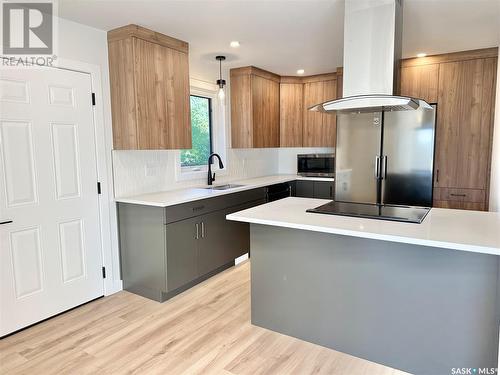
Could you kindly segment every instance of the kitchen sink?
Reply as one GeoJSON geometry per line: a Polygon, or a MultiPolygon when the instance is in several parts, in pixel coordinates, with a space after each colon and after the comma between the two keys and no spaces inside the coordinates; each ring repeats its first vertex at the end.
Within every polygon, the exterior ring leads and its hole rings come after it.
{"type": "Polygon", "coordinates": [[[227,190],[242,187],[246,185],[232,184],[223,184],[225,185],[210,186],[205,188],[205,189],[216,190],[227,190]]]}

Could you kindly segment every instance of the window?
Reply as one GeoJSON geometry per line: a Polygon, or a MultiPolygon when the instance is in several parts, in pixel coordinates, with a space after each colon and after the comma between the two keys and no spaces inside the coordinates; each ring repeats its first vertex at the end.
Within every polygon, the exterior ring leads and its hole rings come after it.
{"type": "Polygon", "coordinates": [[[222,157],[225,169],[220,170],[217,163],[212,164],[212,171],[217,172],[217,176],[223,176],[227,174],[227,168],[230,162],[226,159],[227,155],[227,147],[226,134],[229,134],[227,127],[225,107],[225,103],[217,98],[218,86],[212,83],[191,78],[190,83],[191,124],[192,128],[192,150],[175,150],[175,177],[176,181],[200,180],[198,182],[204,181],[206,177],[208,168],[207,161],[208,157],[211,152],[216,152],[222,157]]]}
{"type": "Polygon", "coordinates": [[[212,152],[212,99],[210,98],[196,95],[190,95],[191,117],[192,139],[192,147],[193,148],[181,151],[181,167],[193,167],[206,165],[209,156],[212,152]]]}

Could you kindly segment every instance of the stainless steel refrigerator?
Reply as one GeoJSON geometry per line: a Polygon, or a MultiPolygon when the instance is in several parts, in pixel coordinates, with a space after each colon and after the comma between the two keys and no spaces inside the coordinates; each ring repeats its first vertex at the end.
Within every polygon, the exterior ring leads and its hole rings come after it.
{"type": "Polygon", "coordinates": [[[335,201],[409,205],[428,207],[432,205],[433,160],[434,154],[435,105],[433,110],[422,108],[416,110],[351,114],[352,113],[337,113],[336,175],[335,190],[335,201]]]}
{"type": "Polygon", "coordinates": [[[335,202],[310,210],[312,212],[352,216],[362,216],[401,221],[421,222],[428,210],[416,207],[432,207],[433,175],[434,144],[436,105],[428,107],[422,106],[414,110],[363,112],[337,112],[336,168],[335,166],[335,202]]]}

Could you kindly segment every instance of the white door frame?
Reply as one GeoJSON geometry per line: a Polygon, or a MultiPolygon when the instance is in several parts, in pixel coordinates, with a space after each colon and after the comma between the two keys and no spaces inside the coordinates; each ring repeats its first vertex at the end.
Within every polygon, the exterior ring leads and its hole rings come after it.
{"type": "MultiPolygon", "coordinates": [[[[120,279],[120,268],[117,232],[116,228],[117,224],[116,210],[113,193],[113,183],[111,149],[112,151],[112,133],[111,124],[105,127],[105,121],[104,110],[105,106],[110,107],[109,99],[105,104],[104,99],[100,66],[96,65],[68,59],[59,58],[55,68],[64,69],[86,73],[90,74],[92,91],[96,97],[96,102],[93,108],[93,116],[95,132],[95,146],[97,165],[97,177],[101,184],[101,194],[98,199],[99,203],[99,222],[101,242],[101,249],[103,264],[106,270],[106,277],[104,280],[104,296],[109,295],[122,290],[122,282],[120,279]]],[[[89,95],[89,103],[91,98],[89,95]]]]}

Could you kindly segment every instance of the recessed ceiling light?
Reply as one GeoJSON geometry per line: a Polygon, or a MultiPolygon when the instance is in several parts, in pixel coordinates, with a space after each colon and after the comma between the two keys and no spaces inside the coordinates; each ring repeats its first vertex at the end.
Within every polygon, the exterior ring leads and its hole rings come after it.
{"type": "Polygon", "coordinates": [[[304,69],[298,69],[296,73],[300,75],[304,74],[305,73],[304,69]]]}
{"type": "Polygon", "coordinates": [[[234,48],[238,48],[240,45],[239,41],[231,41],[230,44],[231,47],[234,48]]]}
{"type": "Polygon", "coordinates": [[[422,57],[426,57],[428,55],[425,53],[419,53],[418,52],[417,57],[422,58],[422,57]]]}

